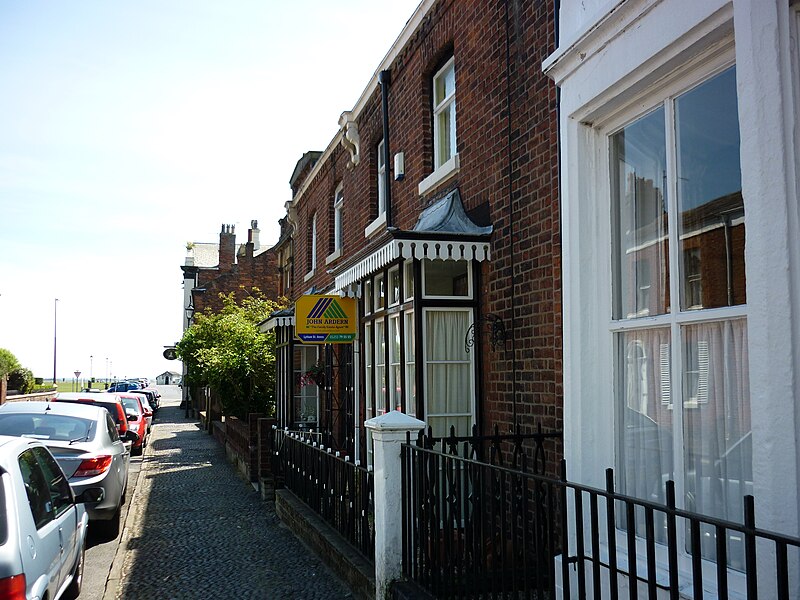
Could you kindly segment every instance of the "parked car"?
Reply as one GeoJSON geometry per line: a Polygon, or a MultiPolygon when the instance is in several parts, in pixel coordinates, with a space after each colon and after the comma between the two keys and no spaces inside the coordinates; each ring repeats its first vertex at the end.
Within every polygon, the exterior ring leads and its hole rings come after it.
{"type": "Polygon", "coordinates": [[[112,384],[106,391],[111,393],[116,392],[126,392],[131,390],[140,389],[141,385],[137,382],[121,381],[112,384]]]}
{"type": "Polygon", "coordinates": [[[138,390],[132,390],[127,393],[139,394],[147,397],[149,403],[154,413],[158,411],[159,407],[159,402],[160,394],[156,390],[146,389],[140,389],[138,390]]]}
{"type": "Polygon", "coordinates": [[[134,438],[126,433],[129,431],[127,415],[121,400],[117,394],[110,396],[106,394],[99,394],[91,392],[63,392],[57,394],[53,401],[58,402],[64,402],[92,404],[105,408],[110,414],[116,426],[119,435],[125,442],[133,442],[134,438]]]}
{"type": "Polygon", "coordinates": [[[122,393],[117,395],[119,396],[125,409],[128,420],[128,426],[137,433],[139,439],[132,443],[131,452],[135,455],[141,455],[146,444],[147,439],[147,434],[149,430],[149,425],[146,413],[141,400],[142,396],[131,394],[122,393]]]}
{"type": "Polygon", "coordinates": [[[0,598],[19,599],[45,598],[56,600],[62,597],[77,597],[81,589],[88,518],[84,503],[102,501],[104,491],[92,486],[76,496],[63,471],[46,447],[37,440],[21,437],[0,436],[0,535],[0,598]]]}
{"type": "MultiPolygon", "coordinates": [[[[113,421],[105,409],[87,404],[35,402],[20,402],[0,405],[0,435],[11,435],[36,439],[48,447],[68,478],[69,483],[77,495],[90,488],[103,488],[105,497],[99,502],[86,504],[86,509],[90,520],[96,523],[96,528],[106,535],[116,537],[119,530],[121,509],[126,500],[130,452],[119,436],[113,421]]],[[[129,436],[136,436],[135,432],[129,432],[129,436]]]]}

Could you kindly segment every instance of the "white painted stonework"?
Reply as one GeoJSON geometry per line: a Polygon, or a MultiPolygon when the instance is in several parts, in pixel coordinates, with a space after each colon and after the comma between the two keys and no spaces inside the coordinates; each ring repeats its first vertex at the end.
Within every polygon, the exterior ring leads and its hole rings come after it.
{"type": "Polygon", "coordinates": [[[800,103],[798,57],[798,14],[786,0],[562,0],[560,11],[560,48],[543,63],[543,70],[561,87],[561,128],[564,333],[564,445],[569,479],[603,488],[604,468],[615,466],[615,448],[613,339],[608,330],[611,317],[611,238],[608,134],[653,107],[653,99],[684,89],[727,66],[736,64],[742,192],[745,199],[747,318],[756,520],[758,526],[792,535],[799,535],[800,407],[800,209],[798,149],[800,103]]]}
{"type": "Polygon", "coordinates": [[[395,410],[365,421],[365,426],[371,433],[374,445],[374,494],[375,516],[375,561],[376,599],[386,599],[390,583],[401,577],[402,551],[402,489],[400,445],[406,441],[407,432],[412,432],[412,440],[417,432],[425,427],[425,422],[395,410]]]}

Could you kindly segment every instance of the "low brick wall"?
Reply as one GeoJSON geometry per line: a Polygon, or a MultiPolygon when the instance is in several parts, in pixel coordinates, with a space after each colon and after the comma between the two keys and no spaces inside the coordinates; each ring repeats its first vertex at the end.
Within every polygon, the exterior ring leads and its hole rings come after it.
{"type": "Polygon", "coordinates": [[[324,563],[346,582],[356,597],[365,600],[374,600],[376,592],[374,572],[374,565],[370,564],[358,551],[345,541],[336,531],[289,491],[284,489],[275,491],[275,501],[276,511],[282,522],[287,525],[294,534],[311,548],[324,563]]]}
{"type": "Polygon", "coordinates": [[[39,392],[31,394],[8,396],[6,398],[6,402],[17,402],[40,401],[47,401],[51,400],[55,397],[57,392],[55,389],[51,391],[39,392]]]}

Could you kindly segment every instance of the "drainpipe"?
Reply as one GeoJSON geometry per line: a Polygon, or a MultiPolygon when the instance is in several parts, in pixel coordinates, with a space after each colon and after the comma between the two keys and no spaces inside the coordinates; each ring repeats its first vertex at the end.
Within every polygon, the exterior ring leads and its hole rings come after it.
{"type": "Polygon", "coordinates": [[[508,191],[508,221],[509,257],[511,272],[510,306],[511,316],[512,393],[512,409],[513,431],[517,432],[518,420],[517,408],[519,381],[518,383],[516,344],[516,311],[517,307],[516,296],[517,270],[514,241],[515,237],[514,221],[513,172],[512,92],[511,87],[511,8],[509,4],[514,0],[505,0],[505,52],[506,74],[506,107],[507,133],[506,148],[508,191]]]}
{"type": "Polygon", "coordinates": [[[389,70],[383,70],[379,73],[378,80],[381,87],[382,113],[383,134],[384,146],[384,179],[385,199],[386,227],[389,228],[393,226],[392,219],[390,157],[389,130],[388,97],[391,75],[389,70]]]}

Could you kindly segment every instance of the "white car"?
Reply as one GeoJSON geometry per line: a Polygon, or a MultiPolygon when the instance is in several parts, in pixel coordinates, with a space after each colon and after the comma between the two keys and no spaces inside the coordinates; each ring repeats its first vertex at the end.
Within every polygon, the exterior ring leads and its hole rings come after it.
{"type": "Polygon", "coordinates": [[[29,438],[0,436],[0,598],[20,599],[45,598],[56,600],[62,597],[77,597],[81,589],[88,518],[83,502],[96,502],[102,499],[104,492],[98,488],[88,489],[76,498],[63,472],[47,448],[40,442],[29,438]]]}
{"type": "MultiPolygon", "coordinates": [[[[118,435],[115,423],[107,409],[92,403],[73,403],[66,400],[54,402],[9,402],[0,406],[0,435],[9,435],[38,440],[49,449],[68,478],[68,482],[77,495],[90,488],[103,488],[104,496],[102,502],[89,503],[86,507],[93,528],[108,538],[115,538],[119,532],[122,506],[125,502],[129,469],[130,450],[118,435]]],[[[125,434],[138,437],[135,433],[130,431],[125,434]]],[[[108,395],[104,395],[103,400],[108,399],[108,395]]]]}

